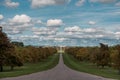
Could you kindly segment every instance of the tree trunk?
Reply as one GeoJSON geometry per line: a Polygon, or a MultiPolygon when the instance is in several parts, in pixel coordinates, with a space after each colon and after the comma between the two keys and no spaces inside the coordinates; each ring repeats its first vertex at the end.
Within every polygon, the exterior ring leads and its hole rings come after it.
{"type": "Polygon", "coordinates": [[[104,69],[104,65],[102,65],[102,69],[104,69]]]}
{"type": "Polygon", "coordinates": [[[3,72],[3,67],[4,66],[0,65],[0,72],[3,72]]]}
{"type": "Polygon", "coordinates": [[[119,68],[118,73],[120,76],[120,70],[119,68]]]}
{"type": "Polygon", "coordinates": [[[11,70],[13,71],[14,67],[15,66],[11,66],[11,70]]]}

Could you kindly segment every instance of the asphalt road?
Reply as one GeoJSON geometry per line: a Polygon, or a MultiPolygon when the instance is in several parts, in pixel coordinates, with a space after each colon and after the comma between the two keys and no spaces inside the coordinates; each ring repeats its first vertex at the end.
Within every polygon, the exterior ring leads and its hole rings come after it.
{"type": "Polygon", "coordinates": [[[49,70],[40,72],[27,75],[17,77],[7,78],[0,79],[1,80],[110,80],[112,79],[107,79],[102,77],[89,74],[81,72],[76,71],[71,69],[64,65],[62,55],[61,53],[60,56],[59,64],[55,67],[49,70]]]}

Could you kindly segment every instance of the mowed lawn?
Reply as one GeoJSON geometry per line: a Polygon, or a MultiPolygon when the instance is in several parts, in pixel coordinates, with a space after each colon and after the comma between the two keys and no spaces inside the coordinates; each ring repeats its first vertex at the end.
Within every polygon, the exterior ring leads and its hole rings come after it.
{"type": "Polygon", "coordinates": [[[51,56],[50,56],[46,59],[45,59],[38,63],[25,63],[24,66],[20,67],[14,67],[16,68],[12,71],[10,71],[10,67],[4,67],[4,72],[0,72],[0,78],[11,77],[13,77],[23,75],[37,72],[50,69],[54,67],[58,64],[59,58],[59,54],[55,54],[51,56]]]}
{"type": "Polygon", "coordinates": [[[64,53],[63,55],[64,63],[69,67],[75,70],[88,73],[100,76],[108,78],[117,79],[115,80],[120,80],[120,74],[119,76],[118,71],[112,68],[107,67],[103,68],[105,69],[97,68],[95,64],[88,62],[81,62],[76,59],[71,55],[64,53]]]}

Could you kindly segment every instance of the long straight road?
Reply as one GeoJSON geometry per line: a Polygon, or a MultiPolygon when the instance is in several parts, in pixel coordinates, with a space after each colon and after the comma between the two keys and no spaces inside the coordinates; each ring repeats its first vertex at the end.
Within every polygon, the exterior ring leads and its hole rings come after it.
{"type": "Polygon", "coordinates": [[[62,54],[60,54],[60,58],[59,63],[57,66],[50,70],[45,71],[31,74],[17,77],[7,78],[0,79],[1,80],[111,80],[109,79],[108,79],[101,77],[85,73],[76,71],[71,69],[64,65],[63,58],[62,59],[62,54]]]}

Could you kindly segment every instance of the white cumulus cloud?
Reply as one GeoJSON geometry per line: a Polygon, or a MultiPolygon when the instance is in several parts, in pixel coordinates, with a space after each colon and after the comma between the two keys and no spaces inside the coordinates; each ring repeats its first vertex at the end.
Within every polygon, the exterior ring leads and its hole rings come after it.
{"type": "Polygon", "coordinates": [[[45,6],[58,5],[65,4],[70,2],[70,0],[31,0],[31,4],[32,8],[44,7],[45,6]]]}
{"type": "Polygon", "coordinates": [[[22,31],[28,30],[31,26],[35,25],[32,23],[32,21],[31,17],[25,14],[20,14],[22,15],[15,15],[13,18],[9,19],[8,20],[8,21],[2,23],[1,26],[3,26],[4,29],[6,33],[14,35],[14,34],[18,34],[24,32],[22,31]]]}
{"type": "Polygon", "coordinates": [[[29,23],[31,20],[32,19],[28,16],[24,14],[20,14],[22,15],[18,15],[14,16],[11,20],[10,18],[10,22],[15,23],[29,23]]]}
{"type": "Polygon", "coordinates": [[[115,32],[115,35],[116,39],[120,39],[120,32],[115,32]]]}
{"type": "Polygon", "coordinates": [[[76,4],[76,6],[83,6],[85,2],[85,0],[79,0],[76,4]]]}
{"type": "Polygon", "coordinates": [[[48,28],[44,27],[38,28],[33,27],[35,28],[32,28],[33,33],[36,35],[45,35],[43,36],[48,35],[52,35],[56,33],[56,30],[52,30],[48,28]]]}
{"type": "Polygon", "coordinates": [[[116,6],[120,6],[120,1],[115,4],[116,6]]]}
{"type": "Polygon", "coordinates": [[[61,27],[59,26],[63,25],[63,21],[60,19],[50,19],[48,20],[46,25],[49,27],[61,27]]]}
{"type": "Polygon", "coordinates": [[[74,26],[72,27],[66,27],[64,30],[64,31],[69,32],[76,32],[81,31],[81,30],[79,26],[74,26]]]}
{"type": "Polygon", "coordinates": [[[95,21],[89,21],[88,24],[93,25],[97,24],[96,23],[95,21]]]}
{"type": "Polygon", "coordinates": [[[41,20],[37,20],[36,23],[38,24],[42,24],[42,21],[41,20]]]}
{"type": "Polygon", "coordinates": [[[83,30],[84,32],[89,33],[95,33],[100,31],[100,30],[93,28],[87,28],[83,30]]]}
{"type": "Polygon", "coordinates": [[[106,3],[112,3],[118,1],[116,0],[90,0],[90,2],[97,3],[95,2],[106,3]]]}
{"type": "Polygon", "coordinates": [[[86,28],[82,29],[78,26],[74,26],[72,27],[68,27],[64,28],[64,32],[62,33],[57,34],[58,37],[62,37],[72,39],[79,39],[84,38],[82,39],[87,38],[92,39],[92,38],[96,39],[94,38],[114,38],[115,36],[114,32],[103,30],[105,29],[95,28],[86,28]]]}
{"type": "Polygon", "coordinates": [[[5,6],[15,8],[19,6],[19,3],[17,2],[13,2],[10,0],[5,0],[5,6]]]}
{"type": "Polygon", "coordinates": [[[0,19],[1,21],[4,17],[1,13],[0,15],[0,19]]]}

